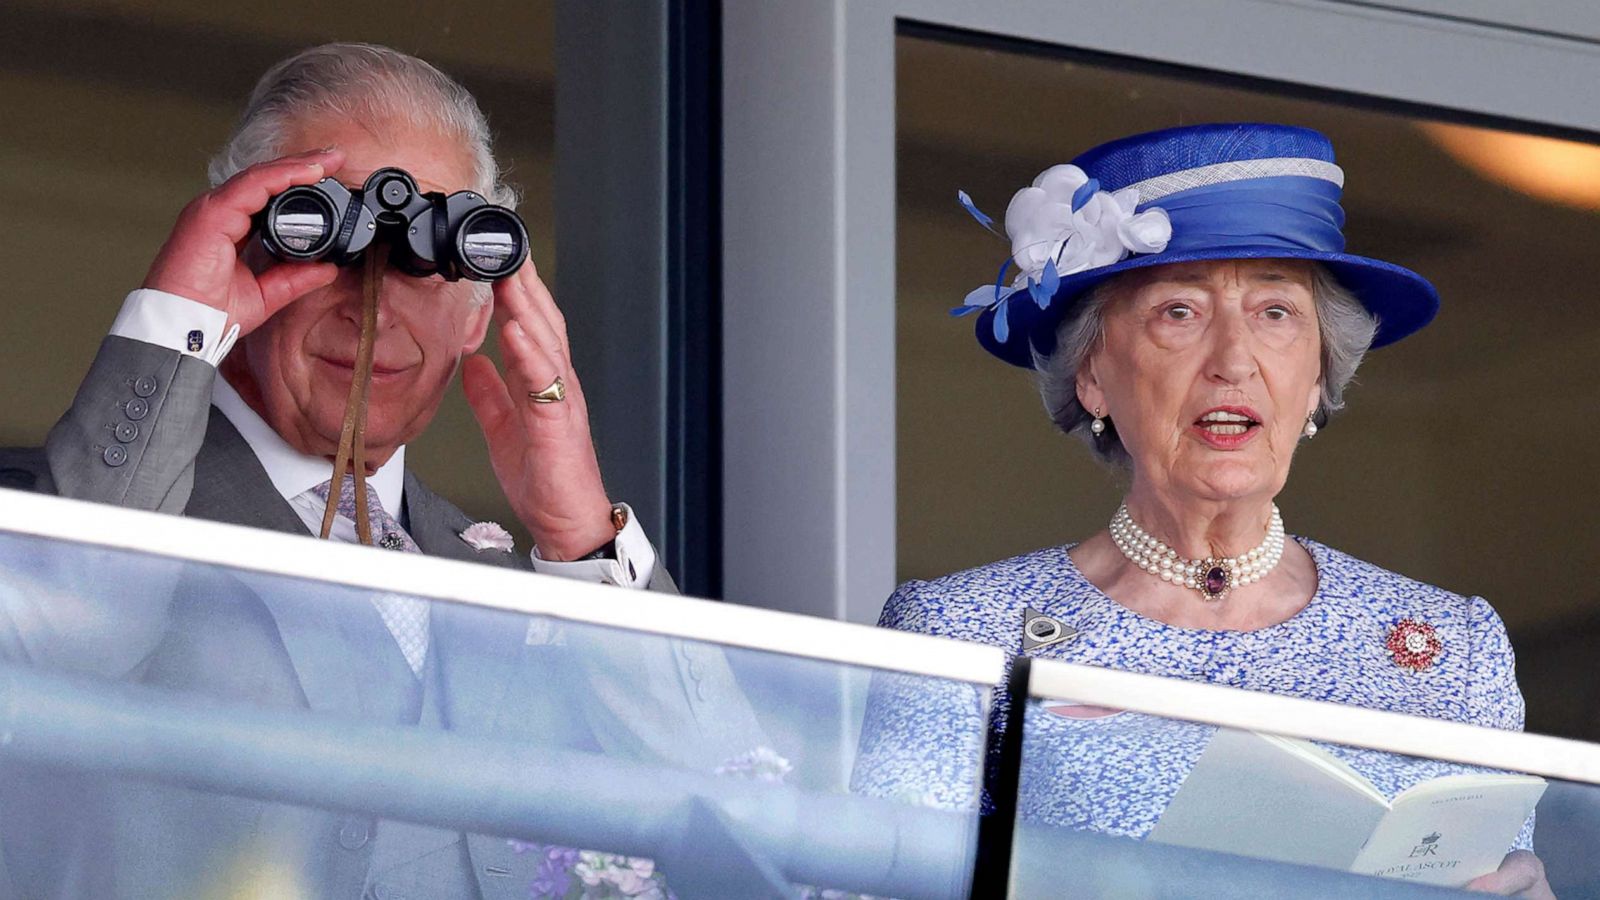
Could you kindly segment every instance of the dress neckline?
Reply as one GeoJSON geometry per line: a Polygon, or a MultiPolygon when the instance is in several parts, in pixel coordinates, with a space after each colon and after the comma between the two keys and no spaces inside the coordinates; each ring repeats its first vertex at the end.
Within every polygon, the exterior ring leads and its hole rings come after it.
{"type": "Polygon", "coordinates": [[[1298,612],[1281,622],[1258,629],[1214,629],[1178,626],[1147,616],[1132,609],[1112,598],[1092,582],[1077,566],[1069,552],[1077,543],[1062,546],[1061,553],[1069,578],[1085,589],[1090,598],[1117,618],[1130,621],[1140,627],[1213,640],[1223,636],[1244,639],[1274,636],[1312,618],[1328,602],[1324,592],[1328,582],[1326,548],[1309,539],[1297,535],[1291,537],[1311,555],[1316,575],[1317,585],[1310,599],[1298,612]]]}

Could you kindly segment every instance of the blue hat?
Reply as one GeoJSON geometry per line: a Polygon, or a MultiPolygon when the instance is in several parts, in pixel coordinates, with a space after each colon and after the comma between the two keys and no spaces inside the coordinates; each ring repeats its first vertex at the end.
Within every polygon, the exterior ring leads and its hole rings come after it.
{"type": "MultiPolygon", "coordinates": [[[[995,282],[972,291],[955,315],[978,312],[977,337],[986,350],[1014,365],[1032,368],[1034,351],[1053,353],[1057,326],[1079,298],[1112,275],[1149,266],[1204,260],[1282,258],[1318,261],[1379,321],[1372,347],[1390,344],[1424,327],[1438,311],[1438,293],[1424,277],[1397,265],[1344,253],[1341,169],[1336,166],[1330,141],[1311,129],[1269,124],[1210,124],[1162,130],[1120,139],[1086,151],[1069,164],[1049,168],[1013,198],[1004,221],[1013,251],[995,282]],[[1006,275],[1015,267],[1021,273],[1007,286],[1006,275]]],[[[959,201],[989,230],[993,222],[961,191],[959,201]]]]}

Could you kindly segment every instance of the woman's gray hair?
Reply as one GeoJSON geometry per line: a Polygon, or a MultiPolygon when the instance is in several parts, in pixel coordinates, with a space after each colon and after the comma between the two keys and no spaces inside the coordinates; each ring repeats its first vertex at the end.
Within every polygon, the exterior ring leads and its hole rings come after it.
{"type": "MultiPolygon", "coordinates": [[[[1057,327],[1057,350],[1048,356],[1034,352],[1039,388],[1047,413],[1062,432],[1081,436],[1102,461],[1121,469],[1129,464],[1129,455],[1117,435],[1113,419],[1105,418],[1106,429],[1096,437],[1088,427],[1094,416],[1082,406],[1077,395],[1077,373],[1103,339],[1105,312],[1129,284],[1124,275],[1101,283],[1077,304],[1074,312],[1057,327]]],[[[1371,344],[1377,328],[1377,320],[1320,264],[1312,265],[1312,293],[1318,319],[1321,342],[1321,396],[1314,417],[1319,427],[1326,424],[1332,413],[1344,407],[1344,393],[1371,344]]]]}

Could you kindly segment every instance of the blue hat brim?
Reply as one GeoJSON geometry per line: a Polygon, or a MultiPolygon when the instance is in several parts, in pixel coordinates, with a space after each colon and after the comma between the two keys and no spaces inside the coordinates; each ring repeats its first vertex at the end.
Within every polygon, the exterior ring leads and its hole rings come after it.
{"type": "Polygon", "coordinates": [[[1153,266],[1197,261],[1247,259],[1303,259],[1322,263],[1342,286],[1349,290],[1379,322],[1371,348],[1377,348],[1396,342],[1430,323],[1439,310],[1439,297],[1433,285],[1417,273],[1391,263],[1347,254],[1272,247],[1242,247],[1131,257],[1114,264],[1061,277],[1060,284],[1047,308],[1041,309],[1025,289],[1014,293],[1004,305],[1009,334],[1006,343],[995,340],[993,306],[979,314],[976,330],[979,343],[992,354],[1016,366],[1033,369],[1033,351],[1048,356],[1055,351],[1056,329],[1063,319],[1087,292],[1117,274],[1153,266]]]}

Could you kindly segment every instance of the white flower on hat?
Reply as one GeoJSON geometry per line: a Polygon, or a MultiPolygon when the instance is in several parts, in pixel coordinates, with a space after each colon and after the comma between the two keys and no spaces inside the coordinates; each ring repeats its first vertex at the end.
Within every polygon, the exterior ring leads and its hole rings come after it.
{"type": "MultiPolygon", "coordinates": [[[[1138,213],[1139,193],[1133,187],[1113,192],[1101,190],[1097,181],[1073,164],[1051,166],[1013,196],[1005,215],[1005,230],[1012,249],[1011,263],[1020,271],[1009,287],[1003,286],[1005,268],[996,283],[975,289],[952,314],[959,315],[1001,305],[1014,293],[1026,289],[1040,308],[1048,307],[1061,277],[1113,264],[1133,253],[1160,253],[1171,239],[1171,223],[1166,211],[1156,206],[1138,213]]],[[[958,200],[986,229],[993,221],[979,211],[965,192],[958,192],[958,200]]],[[[1006,341],[1003,310],[997,310],[995,328],[997,340],[1006,341]]]]}
{"type": "Polygon", "coordinates": [[[1041,280],[1047,262],[1053,262],[1057,273],[1065,275],[1112,264],[1133,253],[1151,253],[1163,251],[1172,234],[1166,211],[1156,208],[1137,214],[1138,190],[1105,191],[1078,166],[1063,164],[1044,170],[1030,186],[1017,191],[1006,211],[1005,226],[1012,243],[1013,258],[1020,271],[1019,280],[1041,280]]]}

